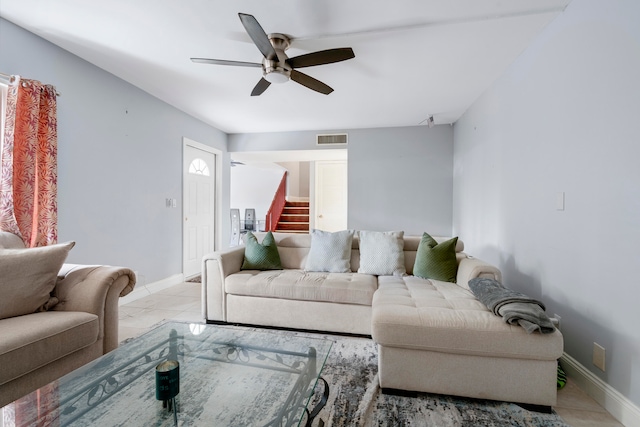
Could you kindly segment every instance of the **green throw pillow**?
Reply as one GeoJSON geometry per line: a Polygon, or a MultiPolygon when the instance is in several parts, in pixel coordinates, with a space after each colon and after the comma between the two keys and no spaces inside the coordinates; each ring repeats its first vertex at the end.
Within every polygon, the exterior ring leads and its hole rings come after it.
{"type": "Polygon", "coordinates": [[[458,267],[455,248],[457,243],[458,236],[439,244],[426,232],[423,235],[417,250],[415,263],[413,269],[413,275],[422,278],[456,283],[457,268],[458,267]]]}
{"type": "Polygon", "coordinates": [[[243,264],[240,270],[280,270],[282,267],[276,243],[272,233],[268,232],[265,236],[261,245],[253,233],[248,232],[246,238],[246,244],[243,264]]]}

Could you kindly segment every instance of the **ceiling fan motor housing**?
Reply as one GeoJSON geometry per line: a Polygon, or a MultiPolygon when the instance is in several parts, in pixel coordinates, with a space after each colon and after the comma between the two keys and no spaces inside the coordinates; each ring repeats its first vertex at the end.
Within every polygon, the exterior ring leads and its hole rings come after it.
{"type": "Polygon", "coordinates": [[[292,67],[285,62],[288,57],[285,52],[290,46],[290,38],[284,34],[274,33],[268,36],[270,41],[276,52],[277,58],[270,59],[266,58],[263,59],[263,74],[265,79],[271,83],[282,83],[287,82],[290,78],[292,67]]]}

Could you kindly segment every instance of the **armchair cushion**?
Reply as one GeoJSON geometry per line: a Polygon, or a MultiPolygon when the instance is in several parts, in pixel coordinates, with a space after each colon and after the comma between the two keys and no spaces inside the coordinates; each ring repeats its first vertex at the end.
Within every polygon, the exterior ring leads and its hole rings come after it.
{"type": "Polygon", "coordinates": [[[0,230],[0,249],[20,249],[25,247],[23,240],[18,236],[12,233],[0,230]]]}
{"type": "Polygon", "coordinates": [[[93,314],[82,312],[61,312],[54,311],[45,313],[36,313],[4,320],[0,322],[0,366],[4,367],[0,371],[0,386],[25,374],[35,370],[95,343],[99,337],[99,317],[93,314]]]}
{"type": "Polygon", "coordinates": [[[55,286],[58,273],[75,242],[68,242],[49,246],[23,249],[0,249],[0,276],[2,280],[0,284],[0,319],[33,313],[37,311],[45,310],[56,304],[56,300],[51,298],[51,293],[55,286]]]}

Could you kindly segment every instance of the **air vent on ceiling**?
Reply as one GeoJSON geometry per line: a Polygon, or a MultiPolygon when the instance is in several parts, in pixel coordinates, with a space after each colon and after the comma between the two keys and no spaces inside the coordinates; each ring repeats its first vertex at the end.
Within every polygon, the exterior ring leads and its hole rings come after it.
{"type": "Polygon", "coordinates": [[[317,135],[317,145],[343,145],[347,144],[347,133],[343,134],[321,134],[317,135]]]}

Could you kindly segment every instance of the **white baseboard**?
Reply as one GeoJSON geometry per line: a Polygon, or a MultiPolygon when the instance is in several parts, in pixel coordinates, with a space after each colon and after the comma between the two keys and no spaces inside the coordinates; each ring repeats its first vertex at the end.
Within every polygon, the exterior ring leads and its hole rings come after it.
{"type": "Polygon", "coordinates": [[[145,297],[159,291],[176,285],[184,282],[184,278],[183,274],[176,274],[164,279],[144,285],[136,285],[133,291],[127,295],[119,299],[119,306],[126,304],[145,297]]]}
{"type": "Polygon", "coordinates": [[[584,391],[595,400],[614,417],[625,426],[640,426],[640,408],[619,392],[608,384],[589,371],[575,359],[566,353],[564,353],[560,360],[563,368],[568,376],[584,391]]]}

